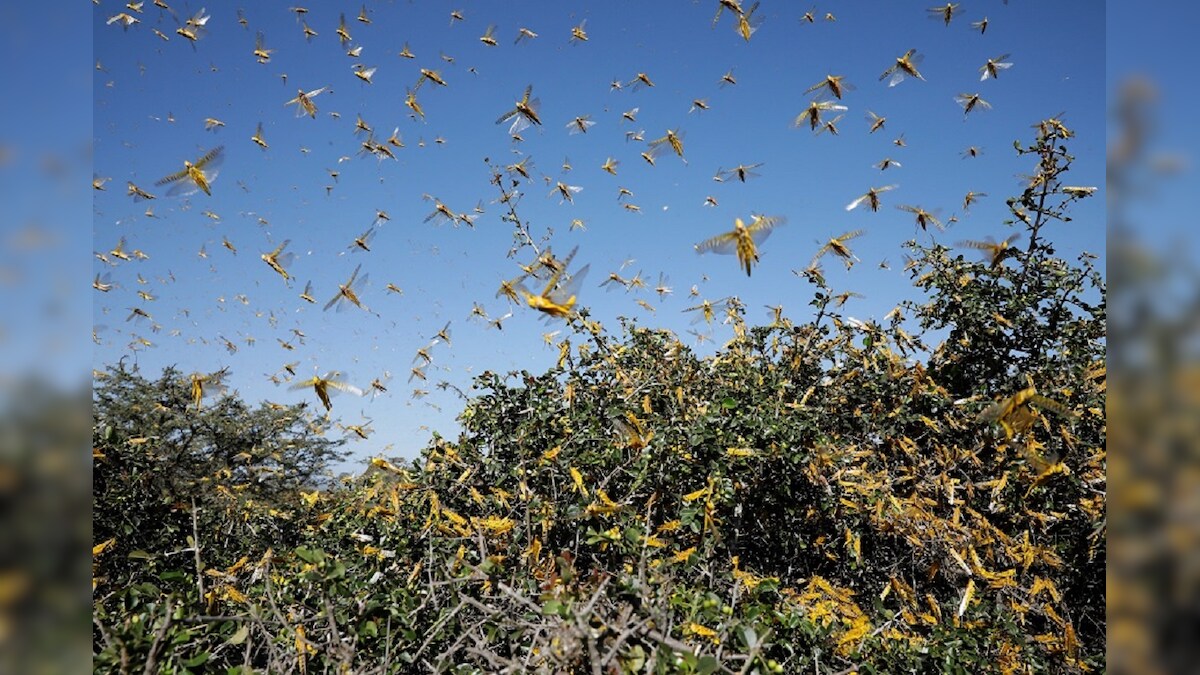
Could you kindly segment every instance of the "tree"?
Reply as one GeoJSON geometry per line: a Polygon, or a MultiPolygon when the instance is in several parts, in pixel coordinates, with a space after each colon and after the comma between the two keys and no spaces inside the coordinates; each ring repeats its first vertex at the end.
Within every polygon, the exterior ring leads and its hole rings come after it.
{"type": "MultiPolygon", "coordinates": [[[[95,376],[93,395],[93,519],[95,607],[96,617],[121,616],[162,593],[184,597],[197,604],[210,603],[215,585],[206,571],[227,565],[248,552],[294,543],[298,530],[287,516],[299,501],[298,492],[322,486],[328,466],[343,456],[338,449],[342,442],[322,437],[320,420],[311,419],[306,404],[287,406],[262,402],[257,409],[232,396],[220,395],[223,373],[187,376],[170,366],[153,382],[120,363],[95,376]],[[197,382],[210,393],[195,390],[197,382]]],[[[149,644],[123,646],[125,660],[149,644]]]]}

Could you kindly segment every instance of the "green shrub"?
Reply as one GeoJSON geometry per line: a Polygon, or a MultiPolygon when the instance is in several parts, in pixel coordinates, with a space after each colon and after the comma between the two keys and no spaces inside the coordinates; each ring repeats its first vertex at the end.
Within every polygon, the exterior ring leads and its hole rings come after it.
{"type": "Polygon", "coordinates": [[[1073,672],[1105,668],[1105,285],[1086,255],[1073,264],[1057,258],[1044,230],[1086,193],[1062,187],[1069,130],[1049,119],[1022,152],[1037,160],[1034,181],[1009,207],[1027,239],[979,262],[939,245],[910,245],[910,274],[927,298],[904,303],[881,321],[851,322],[817,269],[810,270],[815,317],[802,325],[780,317],[769,326],[747,327],[738,302],[728,308],[735,337],[713,357],[699,358],[671,333],[625,322],[614,335],[581,312],[550,371],[479,375],[456,441],[437,437],[411,465],[377,457],[364,475],[318,489],[315,481],[338,448],[311,430],[303,407],[250,409],[229,397],[198,410],[180,373],[171,369],[153,384],[117,366],[96,383],[95,647],[97,670],[126,670],[152,659],[163,672],[486,672],[499,671],[707,673],[716,672],[1073,672]]]}

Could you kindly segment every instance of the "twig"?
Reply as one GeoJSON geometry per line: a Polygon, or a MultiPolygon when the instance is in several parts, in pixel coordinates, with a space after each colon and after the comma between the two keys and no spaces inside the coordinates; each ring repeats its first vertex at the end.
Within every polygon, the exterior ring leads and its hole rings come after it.
{"type": "Polygon", "coordinates": [[[166,604],[167,611],[163,623],[156,632],[154,640],[150,648],[143,671],[144,675],[148,675],[157,671],[157,665],[158,651],[169,628],[173,622],[172,616],[174,612],[172,605],[172,601],[169,597],[166,604]]]}
{"type": "MultiPolygon", "coordinates": [[[[252,670],[251,665],[253,650],[253,641],[250,637],[248,627],[243,654],[243,672],[249,672],[252,670]]],[[[261,620],[256,625],[261,626],[261,620]]]]}
{"type": "Polygon", "coordinates": [[[750,651],[745,657],[746,659],[741,670],[739,671],[739,675],[746,675],[749,671],[753,664],[755,659],[761,651],[763,645],[766,641],[771,632],[769,628],[763,635],[758,637],[754,645],[752,645],[750,651]]]}
{"type": "MultiPolygon", "coordinates": [[[[458,651],[460,645],[469,637],[473,636],[475,631],[488,622],[489,618],[485,618],[478,621],[468,629],[462,631],[459,637],[449,647],[436,657],[438,662],[442,663],[453,654],[458,651]]],[[[475,636],[477,640],[479,636],[475,636]]]]}
{"type": "Polygon", "coordinates": [[[587,629],[587,626],[582,626],[586,637],[586,641],[588,656],[591,667],[591,671],[592,675],[602,675],[599,653],[596,646],[596,642],[591,631],[587,629]]]}
{"type": "Polygon", "coordinates": [[[180,621],[186,624],[215,622],[236,621],[247,621],[254,618],[248,615],[202,615],[198,616],[183,617],[180,621]]]}
{"type": "Polygon", "coordinates": [[[110,635],[98,618],[93,615],[93,623],[99,631],[102,638],[109,649],[114,649],[115,645],[110,635]]]}
{"type": "Polygon", "coordinates": [[[461,603],[469,605],[482,613],[488,618],[503,613],[503,610],[483,604],[483,603],[476,599],[468,596],[463,596],[459,599],[461,603]]]}
{"type": "MultiPolygon", "coordinates": [[[[647,617],[627,626],[620,631],[613,640],[606,655],[601,660],[600,664],[602,668],[608,666],[614,658],[620,654],[620,649],[629,638],[636,633],[642,633],[644,628],[650,623],[651,619],[647,617]]],[[[619,619],[620,623],[627,622],[632,609],[627,605],[625,610],[619,619]]]]}
{"type": "Polygon", "coordinates": [[[386,632],[387,638],[384,644],[384,654],[382,666],[382,671],[386,673],[389,665],[390,665],[390,649],[392,641],[391,622],[392,617],[389,613],[387,620],[386,632]]]}
{"type": "Polygon", "coordinates": [[[421,654],[438,635],[441,627],[457,614],[462,609],[464,604],[461,598],[459,604],[452,610],[437,621],[428,631],[427,637],[418,650],[414,653],[412,661],[415,661],[421,654]]]}
{"type": "Polygon", "coordinates": [[[491,651],[486,651],[478,647],[468,646],[465,651],[480,657],[494,667],[499,666],[504,666],[504,670],[499,672],[518,672],[513,670],[518,665],[509,660],[504,659],[491,651]]]}
{"type": "Polygon", "coordinates": [[[330,631],[330,638],[333,642],[335,646],[330,650],[339,653],[339,657],[348,672],[352,661],[352,655],[347,653],[346,645],[342,641],[336,619],[327,597],[322,593],[322,600],[327,618],[330,631]]]}
{"type": "Polygon", "coordinates": [[[530,610],[540,615],[543,609],[525,597],[503,582],[500,582],[497,587],[504,593],[520,603],[530,610]]]}
{"type": "Polygon", "coordinates": [[[822,303],[819,309],[818,314],[811,324],[811,329],[801,350],[798,361],[803,365],[804,359],[807,354],[813,339],[818,333],[820,324],[826,314],[826,303],[822,303]]]}
{"type": "Polygon", "coordinates": [[[191,511],[193,534],[193,540],[194,556],[197,584],[199,594],[198,601],[203,603],[205,595],[203,577],[203,569],[200,551],[200,542],[198,530],[198,521],[196,504],[194,496],[191,500],[191,511]]]}
{"type": "Polygon", "coordinates": [[[689,653],[693,653],[693,648],[687,644],[653,629],[646,632],[646,636],[657,642],[678,652],[689,653]]]}
{"type": "MultiPolygon", "coordinates": [[[[522,245],[527,245],[532,248],[536,256],[540,257],[541,251],[529,233],[528,228],[517,213],[514,200],[521,196],[514,185],[513,193],[506,192],[502,183],[503,175],[497,166],[492,166],[489,161],[489,166],[493,171],[492,183],[496,185],[501,194],[501,202],[507,206],[509,217],[519,235],[518,240],[523,239],[522,245]]],[[[521,245],[517,245],[510,249],[508,256],[512,256],[521,245]]]]}

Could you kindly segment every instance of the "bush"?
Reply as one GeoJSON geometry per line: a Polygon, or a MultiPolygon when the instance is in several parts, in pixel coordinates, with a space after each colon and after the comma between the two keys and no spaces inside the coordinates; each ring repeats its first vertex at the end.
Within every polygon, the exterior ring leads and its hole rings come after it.
{"type": "Polygon", "coordinates": [[[151,384],[117,368],[96,385],[96,664],[106,671],[153,659],[163,671],[560,672],[1078,672],[1105,666],[1105,285],[1086,255],[1073,264],[1057,258],[1044,230],[1088,191],[1062,186],[1070,131],[1054,119],[1041,123],[1035,143],[1017,149],[1037,160],[1035,179],[1008,206],[1027,239],[974,262],[940,245],[910,244],[910,274],[927,299],[905,303],[879,322],[856,322],[839,314],[838,295],[812,269],[814,319],[798,325],[781,316],[769,326],[748,327],[736,301],[727,310],[736,337],[711,358],[698,358],[671,333],[626,322],[614,336],[583,313],[573,319],[557,366],[544,373],[482,373],[460,418],[463,430],[455,442],[437,437],[411,465],[378,457],[364,475],[316,490],[313,480],[336,447],[308,431],[301,408],[250,410],[231,398],[197,411],[176,371],[151,384]]]}

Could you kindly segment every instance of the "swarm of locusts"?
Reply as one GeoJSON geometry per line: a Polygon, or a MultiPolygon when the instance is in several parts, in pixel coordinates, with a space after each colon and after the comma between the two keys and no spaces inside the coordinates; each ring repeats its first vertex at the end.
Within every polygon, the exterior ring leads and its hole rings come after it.
{"type": "MultiPolygon", "coordinates": [[[[572,321],[583,314],[589,265],[575,266],[575,259],[600,250],[586,243],[591,232],[614,228],[595,215],[596,194],[615,195],[614,212],[656,231],[639,181],[664,176],[678,186],[701,185],[688,158],[719,140],[708,126],[688,134],[678,119],[701,121],[742,104],[734,99],[754,73],[722,63],[703,86],[670,81],[666,70],[641,63],[595,87],[612,104],[561,95],[534,66],[507,101],[471,95],[469,110],[448,108],[446,92],[468,91],[487,78],[493,59],[508,50],[525,50],[535,67],[549,44],[559,60],[600,53],[611,43],[606,27],[573,15],[556,30],[455,9],[450,14],[448,41],[437,42],[434,31],[398,37],[385,11],[362,8],[355,17],[302,6],[177,14],[166,2],[155,0],[152,8],[139,1],[103,18],[112,39],[131,39],[143,32],[162,50],[184,45],[202,60],[194,72],[205,75],[236,67],[253,74],[271,73],[270,105],[244,112],[237,97],[188,103],[199,119],[177,118],[163,100],[167,133],[156,137],[167,156],[150,168],[165,196],[138,187],[147,181],[117,169],[92,177],[98,200],[113,177],[129,175],[127,198],[150,203],[141,217],[156,223],[191,213],[205,215],[204,228],[228,230],[204,235],[189,248],[216,279],[236,278],[247,285],[216,296],[219,312],[259,302],[275,274],[285,282],[287,304],[253,308],[272,330],[292,330],[275,339],[280,348],[319,357],[300,321],[353,327],[358,335],[374,334],[373,321],[409,322],[406,289],[422,287],[397,260],[409,229],[450,225],[468,235],[493,216],[516,231],[509,257],[530,250],[535,257],[503,281],[497,297],[510,305],[495,313],[475,298],[463,318],[499,331],[514,311],[530,310],[550,321],[572,321]],[[459,143],[446,124],[476,110],[501,112],[485,130],[511,156],[494,164],[498,197],[465,196],[416,169],[420,158],[459,143]],[[272,213],[280,202],[268,180],[294,180],[287,188],[301,204],[337,203],[345,218],[302,226],[277,221],[272,213]],[[353,157],[376,157],[380,184],[389,184],[391,166],[403,166],[405,186],[389,204],[360,205],[353,183],[363,177],[353,157]],[[552,208],[577,209],[539,240],[516,206],[532,194],[552,208]],[[561,143],[563,160],[535,162],[527,147],[542,147],[561,143]],[[228,63],[215,58],[213,32],[237,45],[228,63]],[[565,149],[599,148],[595,163],[574,165],[565,149]],[[244,266],[235,241],[258,250],[262,265],[244,266]],[[550,249],[568,236],[586,240],[560,259],[550,249]],[[388,274],[381,293],[369,287],[369,271],[388,274]],[[234,180],[215,182],[232,157],[234,180]],[[337,66],[320,70],[312,65],[318,54],[337,66]],[[233,230],[234,211],[251,227],[233,230]],[[225,144],[202,142],[208,136],[231,136],[225,144]],[[418,193],[429,206],[404,201],[418,193]],[[292,285],[298,274],[305,281],[299,293],[292,285]],[[387,106],[374,105],[387,87],[387,106]],[[334,141],[317,135],[332,128],[334,141]],[[663,102],[678,94],[677,107],[663,102]]],[[[757,267],[779,268],[787,255],[764,257],[764,244],[787,220],[783,204],[760,198],[765,162],[743,155],[700,172],[722,186],[694,199],[706,215],[748,200],[771,211],[701,217],[695,231],[718,232],[695,244],[695,235],[662,229],[662,239],[677,250],[731,255],[748,278],[757,267]]],[[[912,46],[871,67],[881,83],[867,87],[832,69],[804,74],[800,107],[781,121],[812,132],[822,149],[852,133],[868,136],[897,125],[885,115],[889,90],[908,80],[924,81],[924,54],[912,46]],[[867,124],[842,122],[853,107],[867,124]],[[876,96],[870,111],[860,105],[866,95],[876,96]]],[[[713,16],[694,37],[760,45],[763,34],[837,26],[835,14],[738,0],[708,0],[713,16]]],[[[960,71],[981,88],[952,97],[964,119],[991,108],[1014,73],[1009,52],[966,66],[939,63],[940,72],[960,71]]],[[[832,255],[849,269],[859,261],[850,244],[867,232],[848,223],[804,223],[781,236],[819,228],[817,249],[803,275],[823,279],[820,261],[832,255]]],[[[171,294],[152,290],[141,273],[136,284],[113,280],[113,271],[98,270],[91,285],[106,298],[136,291],[140,303],[130,309],[129,325],[164,330],[146,304],[171,294]]],[[[642,311],[657,312],[647,279],[658,271],[658,302],[672,294],[661,270],[624,271],[630,258],[599,285],[624,290],[642,311]]],[[[273,379],[313,393],[327,411],[335,392],[362,392],[337,369],[296,382],[294,364],[273,379]]],[[[941,209],[897,204],[925,235],[939,234],[987,194],[976,189],[966,194],[957,213],[943,219],[941,209]]],[[[885,218],[892,210],[881,210],[898,183],[866,188],[844,206],[844,219],[885,218]]],[[[980,35],[1001,22],[977,16],[964,23],[961,4],[948,3],[923,12],[942,26],[980,35]]],[[[137,230],[122,230],[118,246],[94,255],[104,266],[139,264],[160,252],[137,249],[137,230]]],[[[959,243],[983,251],[993,270],[1016,252],[1013,237],[959,243]]],[[[410,380],[431,377],[438,368],[430,354],[432,343],[450,345],[448,328],[420,349],[410,380]]],[[[225,371],[192,377],[193,404],[198,408],[218,387],[225,371]]],[[[694,284],[687,309],[712,322],[716,312],[694,284]]],[[[907,161],[877,155],[861,163],[903,175],[907,161]]],[[[238,344],[223,336],[191,336],[192,344],[221,344],[233,354],[238,344]]],[[[179,307],[177,315],[198,325],[208,307],[179,307]]],[[[1060,191],[1081,200],[1097,189],[1078,185],[1060,191]]],[[[148,349],[154,342],[132,333],[129,350],[148,349]]],[[[154,58],[137,61],[140,76],[158,67],[154,58]]],[[[892,142],[898,149],[908,146],[901,128],[892,142]]],[[[963,157],[981,157],[981,146],[970,145],[963,157]]],[[[172,337],[188,335],[182,325],[168,332],[172,337]]],[[[241,343],[256,344],[247,328],[241,343]]],[[[107,88],[123,91],[117,78],[107,88]]],[[[737,304],[735,296],[714,303],[737,304]]]]}

